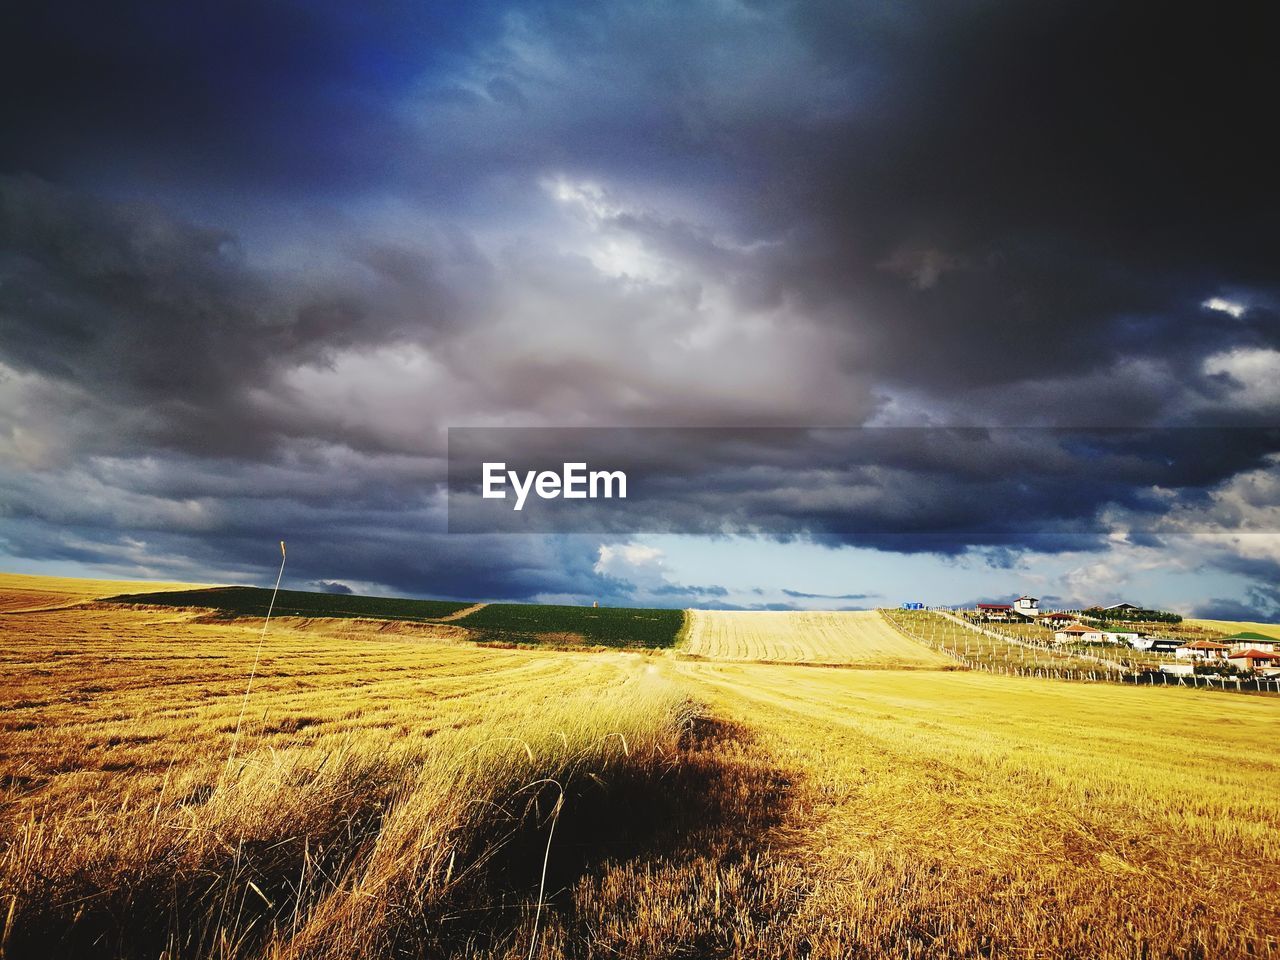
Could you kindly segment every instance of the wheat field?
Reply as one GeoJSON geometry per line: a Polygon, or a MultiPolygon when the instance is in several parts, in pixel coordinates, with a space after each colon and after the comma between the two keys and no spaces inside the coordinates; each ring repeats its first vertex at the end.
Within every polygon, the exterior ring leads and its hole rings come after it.
{"type": "MultiPolygon", "coordinates": [[[[214,620],[198,612],[89,605],[0,616],[0,949],[5,960],[33,958],[512,958],[1035,957],[1280,957],[1280,705],[1272,698],[1184,690],[1059,683],[942,669],[889,668],[879,647],[873,669],[819,670],[664,652],[584,652],[476,647],[457,626],[291,619],[271,622],[249,698],[245,696],[262,622],[214,620]]],[[[832,655],[832,639],[788,615],[767,618],[780,635],[750,641],[813,663],[832,655]]]]}
{"type": "Polygon", "coordinates": [[[0,573],[0,612],[21,612],[67,606],[131,591],[151,590],[155,591],[188,589],[205,585],[172,582],[98,580],[0,573]]]}
{"type": "Polygon", "coordinates": [[[935,668],[952,667],[956,661],[911,640],[887,624],[877,611],[808,612],[770,611],[708,611],[689,610],[684,649],[688,654],[719,660],[802,663],[904,668],[922,667],[935,668]]]}
{"type": "Polygon", "coordinates": [[[1242,632],[1253,632],[1280,640],[1280,625],[1259,622],[1200,619],[1185,619],[1182,625],[1208,630],[1223,635],[1232,635],[1242,632]]]}

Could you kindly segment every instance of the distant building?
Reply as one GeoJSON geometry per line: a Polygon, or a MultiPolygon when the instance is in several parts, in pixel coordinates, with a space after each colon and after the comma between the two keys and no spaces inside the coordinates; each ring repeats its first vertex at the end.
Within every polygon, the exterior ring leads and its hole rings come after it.
{"type": "Polygon", "coordinates": [[[1046,625],[1051,627],[1060,626],[1076,622],[1078,618],[1070,614],[1063,612],[1044,613],[1040,617],[1041,621],[1046,625]]]}
{"type": "Polygon", "coordinates": [[[1107,642],[1120,643],[1128,645],[1137,649],[1137,644],[1145,638],[1142,633],[1138,631],[1104,631],[1104,638],[1107,642]]]}
{"type": "Polygon", "coordinates": [[[1073,624],[1054,633],[1055,641],[1059,643],[1092,643],[1103,642],[1105,638],[1104,633],[1097,629],[1088,627],[1078,624],[1073,624]]]}
{"type": "Polygon", "coordinates": [[[1199,640],[1176,647],[1175,656],[1181,660],[1222,660],[1231,649],[1228,645],[1208,640],[1199,640]]]}
{"type": "Polygon", "coordinates": [[[1237,667],[1253,672],[1269,671],[1273,668],[1280,667],[1280,654],[1260,650],[1250,649],[1245,651],[1233,652],[1228,657],[1228,662],[1237,667]]]}
{"type": "Polygon", "coordinates": [[[1013,608],[1014,612],[1028,618],[1036,618],[1039,614],[1039,599],[1025,595],[1018,598],[1014,601],[1013,608]]]}
{"type": "Polygon", "coordinates": [[[1143,609],[1133,604],[1125,602],[1121,602],[1100,608],[1107,611],[1128,612],[1135,612],[1143,609]]]}
{"type": "Polygon", "coordinates": [[[1233,652],[1240,652],[1251,649],[1269,653],[1275,653],[1280,652],[1280,641],[1272,637],[1252,632],[1243,632],[1224,638],[1220,641],[1230,646],[1233,652]]]}
{"type": "Polygon", "coordinates": [[[901,603],[901,609],[908,610],[921,610],[925,609],[925,605],[923,602],[911,601],[901,603]]]}
{"type": "Polygon", "coordinates": [[[1009,604],[978,603],[975,608],[978,615],[987,620],[992,620],[1005,621],[1013,619],[1013,607],[1009,604]]]}
{"type": "Polygon", "coordinates": [[[1160,653],[1174,653],[1183,641],[1173,638],[1166,638],[1140,635],[1137,639],[1131,640],[1130,644],[1134,649],[1160,653]]]}

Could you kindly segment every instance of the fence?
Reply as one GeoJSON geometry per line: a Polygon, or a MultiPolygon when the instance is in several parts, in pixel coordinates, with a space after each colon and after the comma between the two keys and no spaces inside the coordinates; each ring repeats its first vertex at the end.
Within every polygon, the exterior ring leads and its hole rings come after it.
{"type": "MultiPolygon", "coordinates": [[[[1109,682],[1156,686],[1177,686],[1237,692],[1256,692],[1280,694],[1280,678],[1198,675],[1184,676],[1150,671],[1086,670],[1072,667],[1044,665],[1025,666],[1011,663],[996,663],[975,659],[957,646],[908,629],[898,622],[893,611],[883,610],[883,614],[890,624],[905,635],[951,657],[971,669],[995,674],[1085,682],[1109,682]]],[[[970,630],[1009,642],[1010,638],[997,635],[957,620],[960,625],[970,630]]],[[[1026,646],[1015,641],[1015,645],[1026,646]]]]}
{"type": "MultiPolygon", "coordinates": [[[[1104,669],[1125,672],[1139,672],[1150,667],[1153,661],[1159,662],[1159,655],[1148,655],[1144,661],[1117,655],[1103,656],[1074,649],[1062,651],[1048,647],[1034,638],[1010,632],[1007,625],[997,624],[978,624],[957,615],[949,611],[938,611],[944,616],[967,628],[1010,643],[1049,653],[1063,659],[1087,661],[1101,665],[1104,669]]],[[[1053,632],[1046,629],[1041,639],[1048,641],[1053,637],[1053,632]]]]}

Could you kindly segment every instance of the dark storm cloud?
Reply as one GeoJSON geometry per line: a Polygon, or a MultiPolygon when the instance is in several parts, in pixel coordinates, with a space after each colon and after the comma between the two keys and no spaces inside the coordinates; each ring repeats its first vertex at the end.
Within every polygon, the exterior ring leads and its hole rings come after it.
{"type": "Polygon", "coordinates": [[[961,553],[972,547],[1054,549],[1056,536],[1070,549],[1114,530],[1195,533],[1237,531],[1276,533],[1278,490],[1268,477],[1280,440],[1278,429],[1187,428],[1126,430],[891,428],[846,429],[566,429],[466,428],[449,431],[449,527],[452,532],[746,533],[778,537],[810,535],[901,552],[961,553]],[[582,462],[580,484],[585,495],[587,470],[624,471],[627,497],[544,498],[530,491],[517,511],[516,480],[539,470],[559,476],[564,464],[582,462]],[[501,462],[498,498],[480,497],[485,463],[501,462]]]}
{"type": "Polygon", "coordinates": [[[319,592],[334,594],[350,595],[354,593],[351,587],[345,584],[335,581],[323,580],[319,580],[310,585],[319,592]]]}
{"type": "MultiPolygon", "coordinates": [[[[482,95],[446,105],[428,90],[412,101],[425,128],[442,134],[428,149],[432,164],[504,170],[566,169],[656,197],[684,194],[706,199],[716,226],[750,249],[717,245],[690,221],[624,211],[606,218],[611,228],[728,283],[742,305],[793,303],[830,334],[828,357],[848,375],[919,393],[957,422],[1125,424],[1169,422],[1187,416],[1186,397],[1213,399],[1219,388],[1201,370],[1206,354],[1243,345],[1277,344],[1276,278],[1267,240],[1278,209],[1264,152],[1248,147],[1278,83],[1263,8],[1230,4],[1207,11],[1117,9],[1111,4],[1058,4],[879,9],[841,5],[683,6],[678,13],[625,3],[590,9],[537,5],[524,9],[516,38],[535,54],[499,39],[470,61],[476,76],[501,75],[522,92],[520,111],[482,95]],[[1200,306],[1206,296],[1241,290],[1255,306],[1234,319],[1200,306]]],[[[1230,406],[1211,411],[1218,422],[1234,422],[1230,406]]]]}
{"type": "Polygon", "coordinates": [[[0,72],[6,90],[21,92],[0,102],[0,141],[4,172],[35,172],[50,176],[113,176],[131,168],[145,178],[198,191],[211,185],[289,190],[303,185],[323,189],[342,183],[377,184],[393,170],[407,141],[388,108],[388,97],[432,69],[449,44],[465,50],[466,35],[490,19],[486,4],[385,3],[355,6],[337,3],[198,2],[178,5],[143,2],[104,4],[56,2],[19,5],[6,13],[0,72]]]}
{"type": "MultiPolygon", "coordinates": [[[[0,359],[18,372],[29,372],[85,392],[73,405],[87,432],[83,449],[116,454],[138,443],[213,454],[261,454],[282,437],[304,432],[322,436],[329,429],[261,401],[266,392],[284,393],[280,374],[302,366],[324,366],[338,350],[408,341],[429,343],[465,314],[459,296],[439,279],[440,265],[423,252],[369,244],[349,252],[344,276],[295,276],[254,266],[230,232],[188,223],[150,205],[106,202],[26,177],[0,179],[0,359]]],[[[468,254],[456,248],[445,255],[457,266],[468,254]]],[[[347,443],[363,445],[360,437],[346,436],[347,443]]]]}
{"type": "Polygon", "coordinates": [[[1194,616],[1200,618],[1250,622],[1255,621],[1270,622],[1280,615],[1280,590],[1273,587],[1255,586],[1247,591],[1247,596],[1245,600],[1229,598],[1214,598],[1196,607],[1194,616]]]}
{"type": "MultiPolygon", "coordinates": [[[[1280,340],[1280,280],[1271,250],[1280,201],[1260,138],[1277,84],[1274,11],[1252,3],[1181,9],[1102,4],[578,3],[348,5],[232,3],[189,6],[46,4],[13,11],[3,33],[0,180],[0,513],[10,554],[139,565],[156,549],[166,570],[259,570],[258,550],[282,525],[308,545],[295,576],[463,596],[587,595],[605,590],[589,546],[571,539],[442,537],[443,426],[470,423],[771,425],[958,424],[1267,426],[1280,411],[1271,381],[1280,340]],[[546,197],[563,178],[562,207],[546,197]]],[[[855,541],[889,550],[955,553],[980,546],[992,562],[1014,563],[1020,552],[1098,546],[1099,511],[1119,503],[1131,527],[1159,529],[1151,459],[1091,454],[1048,435],[999,459],[899,446],[852,468],[800,448],[744,447],[757,484],[725,470],[681,491],[677,529],[715,529],[714,518],[799,527],[836,546],[851,509],[869,517],[855,541]],[[870,512],[847,499],[874,468],[891,493],[870,512]]],[[[1157,474],[1180,491],[1179,530],[1208,526],[1231,511],[1211,494],[1261,466],[1268,447],[1207,433],[1157,474]]],[[[697,474],[704,452],[679,445],[646,456],[697,474]]],[[[1267,559],[1236,558],[1255,577],[1267,559]]]]}
{"type": "Polygon", "coordinates": [[[284,538],[290,547],[284,585],[298,589],[313,589],[318,580],[337,580],[360,587],[358,591],[468,599],[530,600],[545,594],[628,602],[631,592],[592,570],[596,542],[572,538],[504,536],[459,538],[441,534],[429,515],[403,507],[387,511],[349,510],[339,500],[323,508],[301,509],[287,502],[245,500],[235,504],[231,516],[199,528],[170,521],[161,513],[141,508],[131,516],[81,515],[73,509],[52,509],[38,517],[16,516],[0,510],[0,545],[9,555],[94,565],[117,575],[176,576],[189,580],[271,585],[279,560],[279,550],[269,536],[284,538]]]}
{"type": "MultiPolygon", "coordinates": [[[[872,116],[796,138],[794,159],[807,175],[785,204],[771,203],[767,222],[799,236],[779,264],[778,283],[817,304],[837,304],[874,339],[869,358],[892,377],[940,393],[1096,369],[1121,356],[1153,352],[1170,360],[1175,378],[1189,375],[1185,359],[1214,343],[1276,340],[1275,314],[1234,325],[1196,305],[1225,284],[1275,291],[1275,265],[1265,251],[1277,209],[1264,154],[1247,148],[1277,82],[1276,61],[1265,52],[1268,12],[1235,4],[1204,10],[1085,4],[987,5],[946,8],[908,32],[880,90],[884,101],[872,116]]],[[[1114,410],[1113,424],[1160,416],[1160,403],[1147,410],[1114,410]]],[[[839,22],[825,19],[826,48],[834,57],[839,22]]],[[[1058,421],[1071,419],[1066,393],[1052,415],[1058,421]]]]}

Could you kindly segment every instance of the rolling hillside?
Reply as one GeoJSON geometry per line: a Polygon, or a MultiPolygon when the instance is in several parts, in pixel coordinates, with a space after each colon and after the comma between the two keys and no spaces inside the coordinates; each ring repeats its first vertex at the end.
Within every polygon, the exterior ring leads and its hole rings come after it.
{"type": "Polygon", "coordinates": [[[956,668],[955,660],[911,640],[888,625],[877,611],[825,612],[756,612],[691,610],[686,642],[681,648],[691,655],[723,660],[805,663],[893,668],[956,668]]]}

